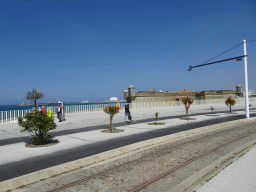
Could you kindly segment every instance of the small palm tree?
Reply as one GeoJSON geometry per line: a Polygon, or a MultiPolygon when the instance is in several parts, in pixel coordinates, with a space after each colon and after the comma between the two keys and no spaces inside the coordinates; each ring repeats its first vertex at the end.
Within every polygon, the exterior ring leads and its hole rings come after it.
{"type": "Polygon", "coordinates": [[[110,132],[112,132],[112,124],[113,116],[119,112],[119,109],[115,106],[108,106],[104,108],[104,112],[108,114],[110,114],[110,132]]]}
{"type": "Polygon", "coordinates": [[[34,101],[35,107],[36,108],[38,108],[38,101],[36,100],[44,98],[44,94],[38,90],[37,91],[34,87],[33,90],[30,92],[31,91],[27,92],[26,99],[32,101],[34,101]]]}
{"type": "Polygon", "coordinates": [[[213,111],[214,109],[211,105],[210,107],[212,111],[212,115],[213,115],[213,111]]]}
{"type": "Polygon", "coordinates": [[[231,112],[231,106],[234,106],[236,103],[236,101],[230,97],[228,98],[227,99],[225,102],[226,105],[230,107],[230,114],[231,112]]]}
{"type": "Polygon", "coordinates": [[[156,120],[156,122],[159,114],[158,112],[157,112],[155,114],[156,120]]]}
{"type": "Polygon", "coordinates": [[[182,102],[185,106],[186,111],[186,115],[187,121],[189,117],[188,110],[190,106],[193,102],[193,100],[191,98],[187,97],[186,98],[182,98],[182,102]]]}

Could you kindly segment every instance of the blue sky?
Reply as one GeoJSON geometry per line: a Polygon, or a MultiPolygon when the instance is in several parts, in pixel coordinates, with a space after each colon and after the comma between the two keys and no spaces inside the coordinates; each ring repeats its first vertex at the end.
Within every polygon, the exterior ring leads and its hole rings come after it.
{"type": "MultiPolygon", "coordinates": [[[[174,92],[184,88],[196,91],[234,89],[237,84],[241,84],[244,88],[244,62],[230,61],[187,71],[189,65],[198,65],[235,46],[244,40],[256,40],[256,1],[236,0],[218,0],[212,1],[192,0],[168,0],[156,1],[142,0],[138,1],[96,0],[92,1],[72,0],[60,0],[56,1],[34,0],[1,0],[0,9],[1,14],[0,27],[0,77],[1,83],[0,104],[19,104],[16,94],[23,100],[27,92],[35,88],[45,93],[46,97],[39,102],[66,101],[98,101],[109,100],[112,96],[123,100],[123,92],[131,84],[135,86],[135,91],[147,91],[153,89],[174,92]]],[[[247,46],[249,89],[256,89],[255,77],[256,73],[256,42],[249,42],[247,46]]],[[[243,55],[243,44],[212,61],[243,55]]]]}

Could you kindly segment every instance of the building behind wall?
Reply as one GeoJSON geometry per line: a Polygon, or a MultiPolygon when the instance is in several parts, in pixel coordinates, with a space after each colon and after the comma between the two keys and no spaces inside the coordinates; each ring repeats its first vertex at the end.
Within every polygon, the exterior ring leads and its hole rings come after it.
{"type": "Polygon", "coordinates": [[[240,97],[243,95],[242,91],[242,87],[241,85],[237,85],[235,90],[219,90],[199,91],[193,91],[185,89],[183,89],[177,92],[165,92],[152,90],[148,91],[139,91],[135,94],[135,87],[132,85],[130,85],[127,90],[124,91],[124,98],[128,103],[135,102],[153,102],[174,101],[179,101],[184,97],[189,97],[194,100],[207,99],[225,99],[230,96],[235,97],[233,98],[240,97]]]}

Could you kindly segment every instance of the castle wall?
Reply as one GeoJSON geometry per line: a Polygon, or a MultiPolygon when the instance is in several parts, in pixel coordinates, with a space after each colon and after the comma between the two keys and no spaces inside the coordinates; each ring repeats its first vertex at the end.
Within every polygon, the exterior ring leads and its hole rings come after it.
{"type": "Polygon", "coordinates": [[[137,102],[164,102],[182,100],[182,98],[187,97],[188,97],[194,100],[198,100],[225,99],[231,96],[235,98],[239,98],[237,97],[242,95],[237,90],[236,91],[230,90],[219,90],[215,91],[215,90],[210,91],[192,92],[156,92],[140,91],[136,93],[135,92],[135,87],[131,84],[128,89],[128,97],[126,91],[125,92],[124,98],[126,99],[128,103],[137,102]]]}

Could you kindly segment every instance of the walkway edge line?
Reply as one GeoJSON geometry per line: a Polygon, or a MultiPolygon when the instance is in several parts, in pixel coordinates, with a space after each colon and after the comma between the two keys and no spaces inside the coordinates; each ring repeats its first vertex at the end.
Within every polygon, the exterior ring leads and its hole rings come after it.
{"type": "Polygon", "coordinates": [[[4,181],[0,182],[0,192],[5,192],[3,191],[11,190],[27,185],[49,178],[56,175],[75,170],[76,169],[94,164],[108,159],[141,149],[149,146],[153,147],[155,145],[160,144],[167,141],[183,138],[190,135],[221,128],[235,124],[242,124],[242,123],[256,120],[256,117],[252,118],[232,121],[198,128],[191,130],[156,138],[144,141],[139,142],[129,145],[90,156],[85,158],[73,161],[52,167],[31,173],[11,179],[4,181]]]}

